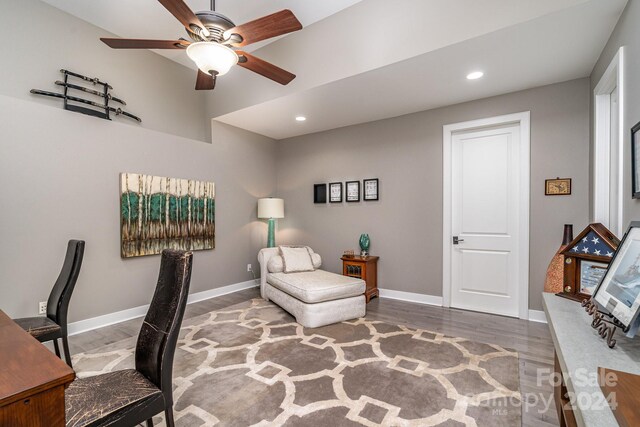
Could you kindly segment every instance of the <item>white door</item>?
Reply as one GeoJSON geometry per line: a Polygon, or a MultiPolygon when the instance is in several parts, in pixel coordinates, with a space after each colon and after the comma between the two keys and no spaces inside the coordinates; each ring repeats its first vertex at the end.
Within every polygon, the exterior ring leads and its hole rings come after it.
{"type": "Polygon", "coordinates": [[[519,300],[521,291],[519,250],[520,244],[521,198],[529,195],[520,195],[521,185],[520,165],[522,153],[520,124],[511,124],[471,131],[453,133],[451,139],[451,250],[451,295],[450,303],[452,307],[516,317],[520,314],[519,300]],[[454,241],[454,236],[460,241],[457,245],[454,241]]]}
{"type": "Polygon", "coordinates": [[[618,86],[610,93],[610,129],[609,184],[609,226],[611,230],[620,230],[619,218],[619,199],[620,195],[618,190],[621,183],[619,183],[619,155],[620,145],[618,131],[619,133],[619,125],[618,86]]]}

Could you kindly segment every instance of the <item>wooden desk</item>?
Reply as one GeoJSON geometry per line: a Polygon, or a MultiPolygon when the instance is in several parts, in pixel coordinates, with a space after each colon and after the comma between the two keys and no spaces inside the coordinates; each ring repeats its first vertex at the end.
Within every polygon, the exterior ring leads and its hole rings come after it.
{"type": "Polygon", "coordinates": [[[0,426],[65,426],[65,413],[64,390],[75,378],[75,373],[69,366],[9,318],[5,313],[0,310],[0,426]]]}

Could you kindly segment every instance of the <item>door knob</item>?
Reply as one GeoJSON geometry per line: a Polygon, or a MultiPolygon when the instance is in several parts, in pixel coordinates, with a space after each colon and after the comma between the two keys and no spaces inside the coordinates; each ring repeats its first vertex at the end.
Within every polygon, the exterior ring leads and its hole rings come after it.
{"type": "Polygon", "coordinates": [[[460,243],[464,242],[464,239],[461,239],[457,236],[453,236],[453,243],[454,245],[458,245],[460,243]]]}

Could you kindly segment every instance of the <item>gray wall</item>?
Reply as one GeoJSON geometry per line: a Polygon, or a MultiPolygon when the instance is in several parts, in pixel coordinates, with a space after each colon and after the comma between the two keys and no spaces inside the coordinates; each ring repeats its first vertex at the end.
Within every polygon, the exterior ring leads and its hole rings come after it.
{"type": "Polygon", "coordinates": [[[438,296],[442,295],[442,125],[522,111],[531,111],[531,172],[530,309],[541,309],[541,294],[548,262],[561,243],[563,223],[573,223],[578,230],[588,222],[589,162],[589,78],[577,80],[375,122],[284,140],[278,144],[278,196],[285,198],[286,218],[279,222],[278,240],[284,243],[308,243],[321,254],[326,268],[337,272],[341,269],[339,258],[344,249],[358,249],[358,236],[365,231],[371,235],[371,253],[381,256],[379,268],[379,286],[383,288],[438,296]],[[313,205],[312,184],[361,179],[380,178],[380,202],[371,202],[313,205]],[[544,197],[544,179],[557,176],[573,178],[573,195],[564,197],[544,197]]]}
{"type": "MultiPolygon", "coordinates": [[[[631,153],[630,128],[640,121],[640,25],[640,0],[630,0],[596,65],[591,76],[591,85],[592,93],[602,76],[621,46],[625,46],[624,87],[625,110],[623,120],[624,131],[622,142],[625,160],[623,173],[624,179],[624,199],[623,228],[625,229],[630,221],[640,220],[640,200],[634,200],[631,196],[632,189],[631,174],[631,153]]],[[[592,106],[594,100],[592,94],[592,106]]]]}
{"type": "Polygon", "coordinates": [[[196,72],[149,51],[143,50],[113,50],[100,41],[99,37],[113,37],[110,33],[37,0],[2,0],[0,8],[0,35],[4,41],[0,47],[2,62],[0,69],[0,94],[31,101],[57,109],[61,109],[62,101],[30,94],[28,90],[35,88],[58,92],[62,90],[54,84],[54,80],[63,79],[59,69],[64,68],[106,81],[114,87],[113,94],[127,101],[127,110],[142,118],[142,124],[122,117],[113,120],[130,126],[147,128],[192,139],[209,142],[210,129],[206,114],[206,93],[194,91],[196,72]]]}
{"type": "Polygon", "coordinates": [[[0,307],[12,316],[35,315],[38,302],[46,299],[61,264],[66,240],[73,238],[87,239],[85,263],[71,306],[71,322],[148,303],[156,280],[159,256],[123,260],[119,257],[118,174],[124,171],[215,181],[217,193],[216,250],[196,253],[192,293],[250,280],[245,264],[255,262],[256,252],[265,244],[265,224],[256,219],[256,199],[277,193],[286,199],[286,218],[280,221],[279,242],[307,242],[321,253],[329,270],[339,271],[339,257],[344,249],[356,249],[359,233],[370,232],[373,252],[381,256],[380,285],[384,288],[441,296],[442,128],[444,124],[528,110],[532,111],[531,308],[540,309],[540,293],[547,263],[560,242],[563,222],[585,225],[588,211],[588,123],[589,81],[585,79],[284,141],[276,146],[273,140],[206,120],[206,96],[193,90],[195,72],[147,51],[113,51],[97,40],[108,33],[36,0],[4,0],[0,17],[0,36],[11,41],[0,48],[4,65],[0,70],[0,169],[5,207],[0,215],[0,280],[0,307]],[[52,82],[60,77],[57,70],[64,67],[108,80],[128,103],[128,109],[144,118],[141,125],[120,117],[111,122],[63,111],[58,101],[28,94],[30,88],[57,90],[52,82]],[[311,197],[312,183],[380,177],[381,201],[372,203],[314,206],[311,197]],[[543,180],[557,175],[575,178],[572,197],[543,197],[543,180]],[[13,16],[28,16],[31,31],[24,31],[24,21],[13,16]]]}
{"type": "Polygon", "coordinates": [[[1,194],[6,206],[0,215],[0,269],[2,284],[0,291],[1,308],[12,316],[37,315],[37,302],[46,300],[62,263],[67,239],[85,239],[87,243],[83,268],[70,308],[70,321],[89,318],[149,303],[156,282],[160,258],[156,256],[121,259],[119,251],[119,211],[118,207],[119,173],[126,171],[165,176],[214,181],[216,185],[216,250],[195,252],[191,293],[251,280],[251,275],[245,271],[248,263],[256,264],[256,254],[266,240],[266,226],[256,219],[256,199],[274,194],[275,188],[275,143],[267,138],[219,124],[214,125],[214,142],[210,144],[76,114],[0,95],[0,182],[5,183],[1,194]]]}
{"type": "Polygon", "coordinates": [[[0,308],[13,317],[37,315],[37,302],[46,300],[62,263],[67,240],[75,237],[87,241],[84,265],[70,308],[70,321],[81,320],[149,303],[157,278],[160,257],[154,256],[122,260],[119,254],[119,226],[118,209],[119,173],[127,171],[164,176],[214,181],[216,185],[216,250],[195,252],[191,293],[251,280],[245,266],[251,262],[257,267],[256,254],[266,241],[266,225],[256,219],[256,199],[276,194],[275,141],[206,119],[204,96],[193,89],[195,72],[153,53],[144,51],[113,51],[97,40],[108,33],[36,0],[3,0],[0,15],[0,34],[5,42],[0,49],[3,60],[0,74],[0,178],[5,209],[0,210],[0,308]],[[127,109],[143,118],[142,126],[123,117],[111,122],[63,110],[61,101],[29,95],[33,87],[56,91],[53,81],[60,78],[59,68],[66,68],[102,78],[114,85],[114,93],[128,101],[127,109]]]}

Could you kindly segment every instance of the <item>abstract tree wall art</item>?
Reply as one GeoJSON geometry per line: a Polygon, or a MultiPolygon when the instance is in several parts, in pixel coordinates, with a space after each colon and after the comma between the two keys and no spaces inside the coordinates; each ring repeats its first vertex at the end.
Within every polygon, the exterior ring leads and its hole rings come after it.
{"type": "Polygon", "coordinates": [[[158,254],[165,248],[188,250],[206,250],[215,248],[215,186],[213,182],[209,182],[161,177],[131,173],[120,173],[120,213],[121,235],[121,256],[125,258],[158,254]]]}

